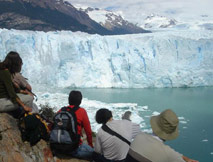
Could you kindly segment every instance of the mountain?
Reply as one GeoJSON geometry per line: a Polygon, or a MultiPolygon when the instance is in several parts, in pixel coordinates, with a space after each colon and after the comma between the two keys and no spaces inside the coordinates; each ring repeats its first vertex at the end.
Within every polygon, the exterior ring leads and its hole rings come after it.
{"type": "Polygon", "coordinates": [[[136,25],[125,20],[124,19],[120,14],[120,13],[113,12],[98,8],[86,7],[78,6],[74,6],[80,10],[78,11],[83,11],[88,14],[88,15],[91,19],[95,21],[101,25],[105,28],[113,32],[120,34],[124,34],[129,33],[129,34],[134,33],[144,33],[149,32],[136,25]]]}
{"type": "Polygon", "coordinates": [[[143,27],[147,29],[148,28],[167,28],[175,26],[177,23],[178,22],[174,19],[167,18],[167,17],[154,14],[150,14],[152,15],[147,16],[144,21],[144,25],[142,25],[143,27]]]}
{"type": "MultiPolygon", "coordinates": [[[[64,30],[79,31],[86,32],[92,34],[96,33],[101,35],[105,35],[120,34],[117,30],[109,30],[91,19],[85,12],[78,10],[74,7],[68,2],[61,0],[44,0],[40,1],[36,0],[0,0],[0,28],[26,30],[47,31],[64,30]]],[[[126,30],[125,32],[122,32],[122,34],[137,33],[138,31],[135,32],[126,30]]]]}
{"type": "Polygon", "coordinates": [[[94,21],[89,18],[88,15],[75,9],[72,5],[61,0],[44,0],[40,1],[36,0],[0,0],[0,27],[10,29],[12,28],[22,30],[31,30],[46,31],[61,30],[82,31],[90,33],[106,34],[110,34],[110,32],[94,21]]]}

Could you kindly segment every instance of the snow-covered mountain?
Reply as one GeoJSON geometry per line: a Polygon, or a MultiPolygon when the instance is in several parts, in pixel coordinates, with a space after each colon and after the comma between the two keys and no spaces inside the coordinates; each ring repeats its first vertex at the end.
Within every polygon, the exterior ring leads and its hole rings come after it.
{"type": "Polygon", "coordinates": [[[172,18],[172,19],[167,17],[153,14],[150,15],[146,17],[142,26],[142,27],[146,28],[150,28],[148,29],[153,28],[155,29],[160,28],[166,28],[175,27],[173,26],[177,25],[177,21],[176,20],[172,18]]]}
{"type": "Polygon", "coordinates": [[[80,11],[86,12],[91,19],[95,21],[101,25],[105,28],[111,31],[115,31],[122,34],[123,33],[128,33],[126,32],[133,33],[145,33],[149,31],[145,31],[143,28],[136,25],[132,23],[125,20],[122,16],[122,12],[114,12],[103,9],[97,8],[95,8],[79,5],[78,4],[74,6],[80,11]]]}
{"type": "Polygon", "coordinates": [[[133,26],[135,25],[130,25],[126,26],[122,25],[111,28],[110,30],[91,19],[85,12],[77,10],[72,4],[67,1],[59,0],[44,0],[40,1],[36,0],[0,0],[0,28],[13,29],[25,30],[42,31],[68,30],[75,31],[79,31],[86,32],[92,34],[108,35],[125,34],[140,33],[147,32],[139,27],[133,26]]]}
{"type": "Polygon", "coordinates": [[[194,30],[212,30],[213,22],[213,0],[204,0],[200,1],[190,0],[159,0],[137,0],[133,1],[129,0],[125,1],[121,0],[94,1],[82,0],[66,0],[74,4],[72,5],[81,4],[95,8],[95,7],[106,9],[116,13],[122,11],[122,17],[129,22],[136,24],[144,29],[146,23],[147,30],[152,30],[156,31],[157,28],[161,30],[171,30],[187,30],[185,29],[194,30]],[[155,16],[150,19],[146,18],[151,15],[154,14],[155,16]],[[173,20],[176,20],[175,25],[173,20]],[[160,28],[163,26],[165,28],[160,28]]]}
{"type": "Polygon", "coordinates": [[[33,85],[37,84],[41,85],[44,84],[56,87],[106,87],[129,88],[160,87],[182,87],[205,86],[213,86],[213,57],[212,53],[213,49],[213,33],[209,31],[174,31],[161,32],[142,34],[129,35],[109,36],[91,35],[79,32],[75,33],[69,31],[65,32],[37,32],[10,30],[4,30],[0,29],[0,60],[2,60],[11,49],[19,52],[24,61],[23,68],[23,75],[29,78],[33,85]]]}
{"type": "Polygon", "coordinates": [[[0,28],[14,29],[25,30],[47,31],[64,30],[79,31],[86,32],[92,34],[96,33],[101,34],[113,34],[94,21],[90,19],[88,15],[83,12],[81,12],[76,9],[69,3],[62,0],[44,0],[40,1],[36,0],[0,0],[0,28]]]}

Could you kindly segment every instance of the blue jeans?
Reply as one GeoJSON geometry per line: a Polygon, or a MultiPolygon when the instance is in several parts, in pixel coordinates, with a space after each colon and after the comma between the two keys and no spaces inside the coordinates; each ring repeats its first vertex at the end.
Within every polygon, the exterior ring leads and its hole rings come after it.
{"type": "Polygon", "coordinates": [[[71,155],[76,158],[83,159],[90,159],[88,160],[92,159],[92,156],[94,149],[88,145],[83,143],[84,144],[81,144],[78,148],[78,149],[73,152],[72,153],[71,155]]]}
{"type": "MultiPolygon", "coordinates": [[[[125,160],[127,159],[121,160],[111,160],[107,159],[102,155],[98,153],[94,152],[93,153],[93,161],[98,162],[125,162],[125,161],[125,160]]],[[[130,161],[126,161],[126,162],[131,162],[130,161]]]]}

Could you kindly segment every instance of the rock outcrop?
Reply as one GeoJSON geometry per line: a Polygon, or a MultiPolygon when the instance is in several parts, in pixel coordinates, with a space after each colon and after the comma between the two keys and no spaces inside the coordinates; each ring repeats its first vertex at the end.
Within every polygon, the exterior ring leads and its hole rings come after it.
{"type": "Polygon", "coordinates": [[[48,143],[42,140],[32,147],[30,145],[28,142],[24,142],[22,141],[20,132],[17,125],[17,120],[5,113],[0,113],[0,162],[87,162],[86,160],[82,160],[71,158],[66,158],[60,159],[56,157],[53,156],[51,151],[48,145],[48,143]]]}

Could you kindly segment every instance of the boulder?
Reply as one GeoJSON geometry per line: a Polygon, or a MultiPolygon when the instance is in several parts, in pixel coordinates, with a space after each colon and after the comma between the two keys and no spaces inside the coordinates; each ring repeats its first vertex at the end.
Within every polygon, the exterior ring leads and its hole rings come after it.
{"type": "Polygon", "coordinates": [[[18,128],[17,123],[17,119],[15,119],[9,115],[5,113],[0,113],[0,162],[87,162],[89,161],[70,158],[58,158],[53,156],[47,142],[43,140],[40,140],[36,145],[31,147],[29,143],[27,142],[23,142],[21,138],[21,134],[18,128]]]}

